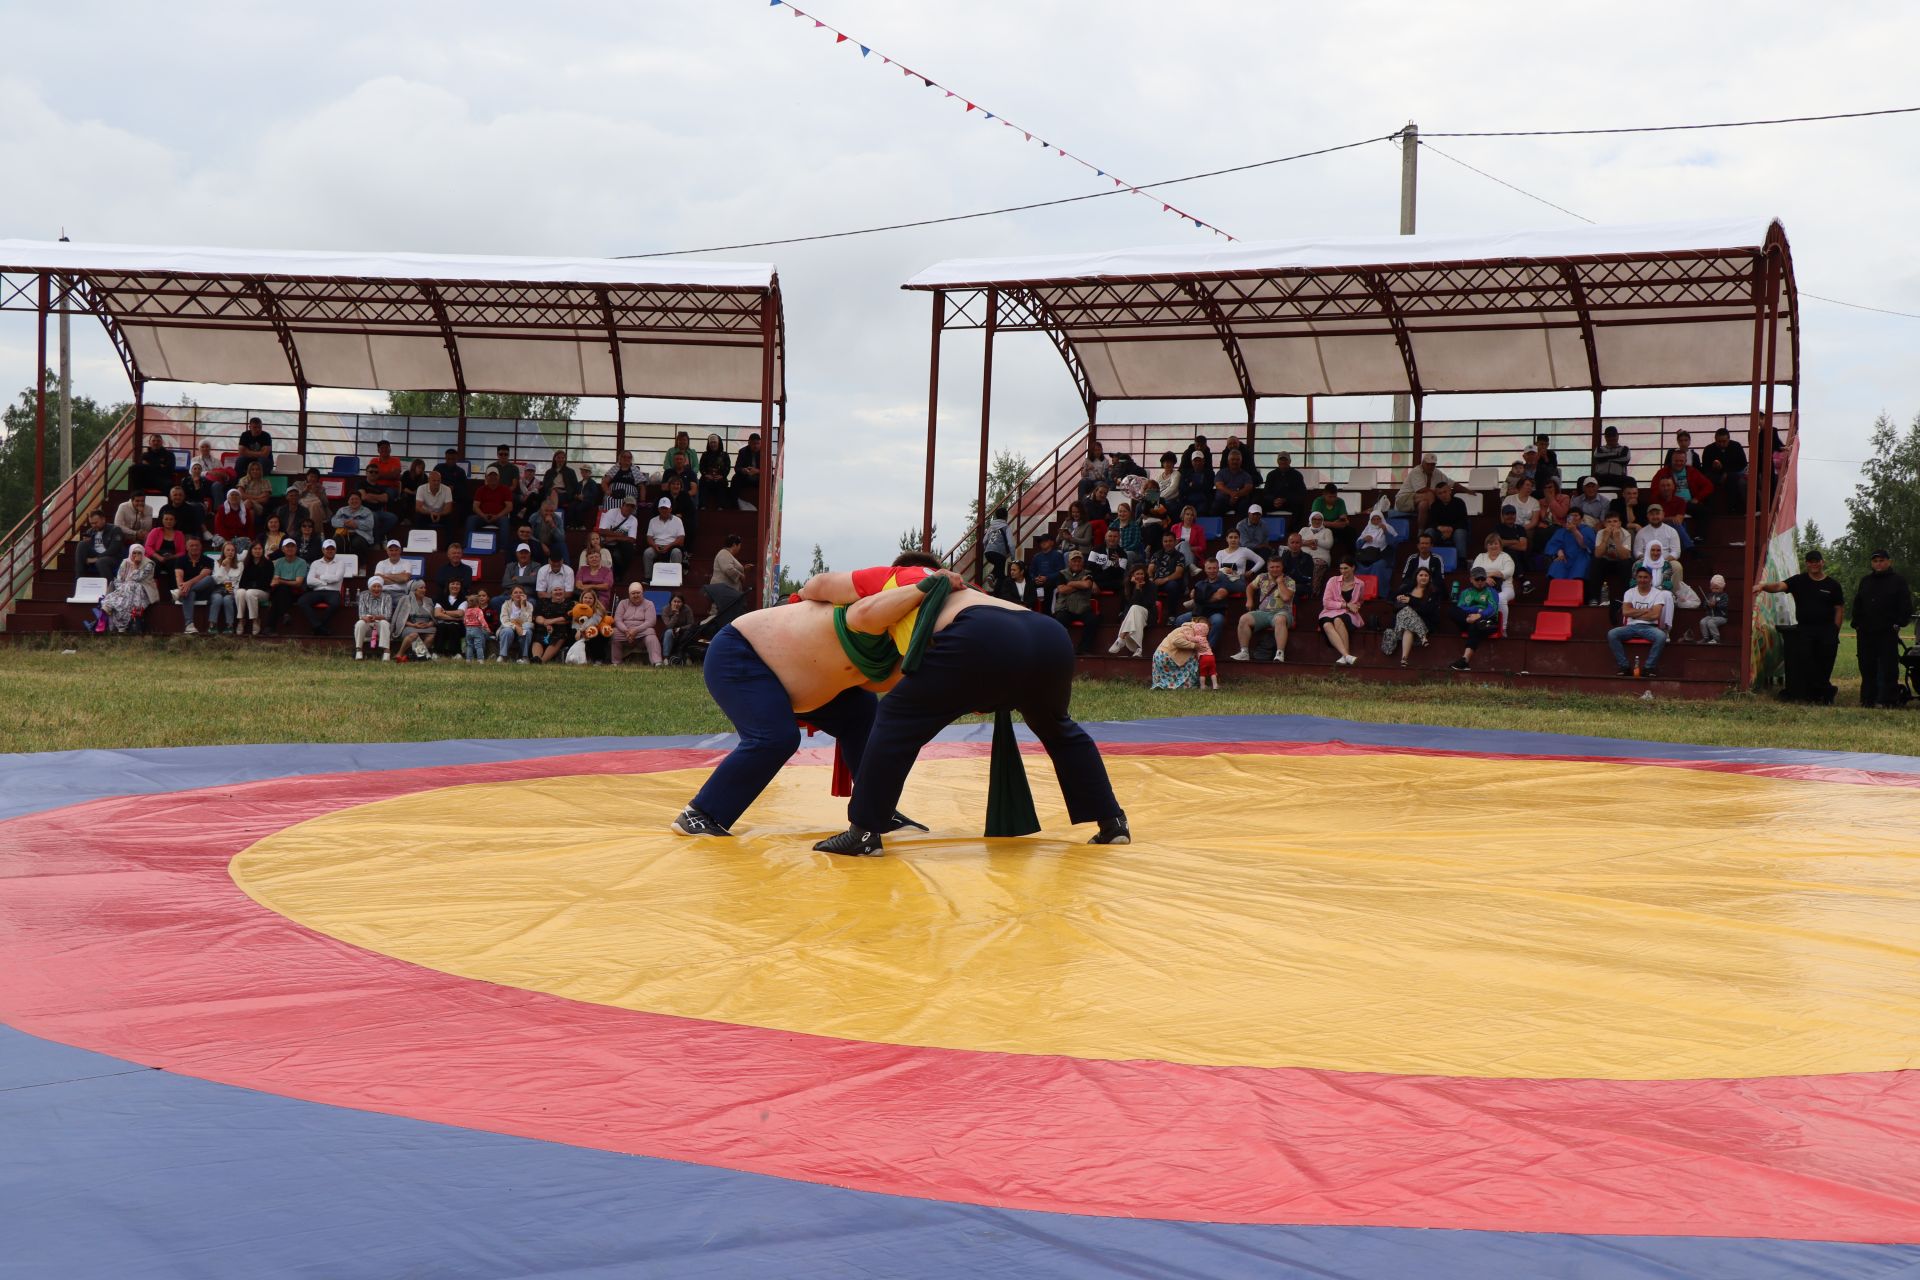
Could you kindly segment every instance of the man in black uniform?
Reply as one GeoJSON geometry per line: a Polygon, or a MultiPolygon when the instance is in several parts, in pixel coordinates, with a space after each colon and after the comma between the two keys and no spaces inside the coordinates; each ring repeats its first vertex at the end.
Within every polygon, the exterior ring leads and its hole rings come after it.
{"type": "Polygon", "coordinates": [[[1904,578],[1892,570],[1889,553],[1884,549],[1874,549],[1870,556],[1870,571],[1857,586],[1853,605],[1861,683],[1861,706],[1894,708],[1898,674],[1897,639],[1900,628],[1913,616],[1913,596],[1904,578]]]}
{"type": "Polygon", "coordinates": [[[1837,653],[1839,634],[1845,607],[1845,594],[1839,583],[1826,575],[1823,555],[1816,549],[1805,556],[1805,571],[1781,581],[1761,583],[1756,589],[1770,593],[1787,592],[1794,601],[1797,626],[1782,631],[1785,648],[1786,682],[1783,697],[1788,700],[1830,705],[1837,691],[1830,679],[1837,653]]]}

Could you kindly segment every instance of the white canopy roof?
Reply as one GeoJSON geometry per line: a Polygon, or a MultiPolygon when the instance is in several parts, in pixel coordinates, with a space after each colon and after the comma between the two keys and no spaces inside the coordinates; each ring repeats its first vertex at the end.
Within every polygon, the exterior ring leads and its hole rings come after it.
{"type": "Polygon", "coordinates": [[[770,340],[775,352],[773,399],[782,398],[780,293],[774,268],[766,264],[222,249],[0,240],[0,276],[48,273],[70,280],[81,306],[103,320],[135,379],[388,390],[441,390],[760,401],[764,350],[770,340]],[[763,337],[763,306],[772,308],[772,333],[763,337]]]}
{"type": "MultiPolygon", "coordinates": [[[[997,328],[1047,330],[1060,342],[1091,400],[1504,391],[1746,384],[1754,375],[1755,324],[1769,307],[1764,262],[1777,253],[1780,270],[1777,380],[1793,379],[1796,311],[1788,246],[1779,222],[1756,218],[1471,236],[1368,237],[1129,249],[1082,255],[951,261],[929,267],[904,287],[963,295],[993,288],[1001,304],[997,328]]],[[[959,295],[957,327],[980,327],[986,316],[977,301],[959,295]]]]}

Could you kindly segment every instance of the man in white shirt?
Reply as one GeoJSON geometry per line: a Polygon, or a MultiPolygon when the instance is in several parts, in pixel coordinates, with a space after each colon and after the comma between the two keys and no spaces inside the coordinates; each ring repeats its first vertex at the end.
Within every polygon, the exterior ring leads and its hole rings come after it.
{"type": "Polygon", "coordinates": [[[1237,581],[1245,580],[1258,571],[1265,564],[1262,555],[1244,546],[1241,533],[1236,529],[1225,532],[1226,548],[1217,554],[1216,559],[1225,573],[1237,581]]]}
{"type": "Polygon", "coordinates": [[[1452,483],[1449,477],[1437,468],[1437,454],[1425,451],[1417,464],[1409,470],[1395,496],[1394,509],[1397,513],[1414,515],[1412,529],[1427,528],[1427,517],[1439,485],[1452,483]]]}
{"type": "Polygon", "coordinates": [[[332,616],[341,608],[346,566],[337,559],[336,543],[332,538],[322,542],[322,558],[310,564],[306,576],[306,589],[296,602],[314,635],[328,635],[332,616]],[[316,614],[316,608],[325,606],[326,614],[316,614]]]}
{"type": "Polygon", "coordinates": [[[662,497],[658,502],[656,515],[648,524],[646,532],[646,547],[643,554],[643,581],[651,583],[656,562],[664,560],[684,564],[686,532],[682,520],[674,515],[670,498],[662,497]]]}
{"type": "Polygon", "coordinates": [[[574,571],[565,561],[565,548],[557,545],[549,551],[549,563],[538,571],[536,578],[536,591],[543,598],[556,588],[569,595],[573,593],[575,581],[574,571]]]}
{"type": "Polygon", "coordinates": [[[383,580],[387,587],[405,591],[414,575],[411,565],[402,559],[402,544],[395,538],[386,541],[386,558],[375,566],[373,575],[383,580]]]}
{"type": "Polygon", "coordinates": [[[1631,674],[1624,644],[1630,640],[1646,640],[1650,645],[1643,673],[1646,678],[1654,678],[1666,643],[1674,606],[1671,593],[1652,584],[1652,571],[1642,564],[1636,571],[1635,586],[1624,594],[1621,601],[1623,624],[1608,631],[1607,642],[1620,677],[1631,674]]]}
{"type": "Polygon", "coordinates": [[[630,492],[622,495],[616,506],[603,514],[599,523],[603,544],[610,554],[616,578],[624,576],[640,534],[637,518],[637,497],[630,492]]]}
{"type": "Polygon", "coordinates": [[[428,525],[440,532],[443,537],[453,537],[456,532],[452,513],[455,497],[453,489],[444,483],[440,472],[436,470],[429,473],[427,483],[418,487],[415,493],[415,526],[428,525]]]}

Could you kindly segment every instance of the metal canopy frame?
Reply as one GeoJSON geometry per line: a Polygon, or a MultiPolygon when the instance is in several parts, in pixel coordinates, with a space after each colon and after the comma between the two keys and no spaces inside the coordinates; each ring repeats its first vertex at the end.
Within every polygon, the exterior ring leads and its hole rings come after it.
{"type": "MultiPolygon", "coordinates": [[[[1411,395],[1413,409],[1411,449],[1416,458],[1422,447],[1425,397],[1437,388],[1423,378],[1416,348],[1419,335],[1564,331],[1577,333],[1584,360],[1579,377],[1556,376],[1552,385],[1444,385],[1436,389],[1449,395],[1591,391],[1593,442],[1600,440],[1604,393],[1609,389],[1751,386],[1747,453],[1755,462],[1746,521],[1750,572],[1763,562],[1766,530],[1758,527],[1771,511],[1777,489],[1760,442],[1773,419],[1776,387],[1787,387],[1797,431],[1800,372],[1798,300],[1785,228],[1773,220],[1757,244],[1709,248],[1281,266],[1268,268],[1022,276],[1017,262],[976,278],[960,273],[902,287],[934,295],[922,544],[931,550],[941,335],[949,331],[985,332],[977,523],[965,537],[984,537],[993,343],[1003,333],[1043,332],[1061,355],[1087,413],[1087,439],[1098,440],[1098,405],[1109,400],[1237,399],[1244,402],[1250,447],[1257,401],[1269,397],[1305,397],[1310,422],[1314,395],[1411,395]],[[1599,343],[1609,328],[1724,323],[1752,323],[1752,377],[1695,381],[1607,379],[1599,343]],[[1389,336],[1400,354],[1401,378],[1373,386],[1264,385],[1242,351],[1248,341],[1389,336]],[[1224,351],[1233,385],[1163,394],[1100,393],[1087,373],[1088,349],[1109,343],[1206,343],[1224,351]],[[1791,366],[1784,380],[1777,369],[1782,322],[1791,366]]],[[[1742,677],[1751,677],[1750,645],[1742,677]]],[[[976,576],[985,556],[974,556],[976,576]]]]}
{"type": "MultiPolygon", "coordinates": [[[[447,352],[447,385],[425,385],[415,376],[398,385],[352,389],[453,391],[460,397],[459,446],[465,449],[466,401],[470,392],[611,395],[616,401],[622,448],[627,397],[760,404],[762,476],[759,508],[771,530],[785,414],[785,325],[779,277],[769,269],[765,284],[663,282],[649,285],[629,279],[546,279],[476,278],[465,275],[319,275],[294,272],[175,270],[166,265],[167,250],[155,249],[152,261],[109,266],[10,265],[0,250],[0,310],[35,313],[43,343],[48,316],[65,313],[91,316],[101,323],[130,380],[138,419],[149,382],[172,380],[143,367],[129,329],[271,336],[285,357],[284,377],[203,380],[227,385],[292,385],[299,399],[297,451],[305,454],[310,371],[303,365],[298,340],[311,334],[432,339],[447,352]],[[612,385],[606,388],[473,385],[462,343],[501,340],[589,345],[610,355],[612,385]],[[737,394],[694,394],[636,384],[621,350],[622,344],[738,350],[759,354],[752,387],[737,394]],[[63,290],[69,299],[64,307],[49,299],[63,290]]],[[[41,449],[36,448],[36,521],[46,487],[41,449]]],[[[403,261],[428,267],[435,259],[420,254],[403,261]]],[[[772,572],[762,554],[755,577],[772,572]]],[[[145,440],[136,429],[131,447],[136,454],[145,440]]],[[[44,388],[35,418],[44,424],[44,388]]],[[[35,525],[36,554],[46,532],[35,525]]]]}

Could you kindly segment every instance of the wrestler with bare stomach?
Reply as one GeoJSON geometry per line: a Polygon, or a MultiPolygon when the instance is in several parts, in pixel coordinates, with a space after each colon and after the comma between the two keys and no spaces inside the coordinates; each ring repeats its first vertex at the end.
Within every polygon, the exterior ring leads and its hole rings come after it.
{"type": "MultiPolygon", "coordinates": [[[[877,855],[904,784],[921,748],[956,718],[974,712],[1017,711],[1050,755],[1072,822],[1099,824],[1091,844],[1129,844],[1130,831],[1095,742],[1068,714],[1076,656],[1066,630],[1050,617],[970,588],[948,594],[937,615],[930,643],[915,670],[897,679],[880,707],[861,765],[855,770],[848,831],[814,846],[823,851],[860,856],[877,855]]],[[[871,636],[887,633],[915,614],[926,595],[918,581],[864,595],[856,575],[818,575],[801,589],[802,598],[846,603],[846,629],[871,636]]],[[[922,563],[920,553],[904,553],[895,566],[922,563]]]]}
{"type": "MultiPolygon", "coordinates": [[[[740,741],[671,826],[683,835],[729,836],[730,829],[798,749],[801,739],[797,718],[836,738],[848,769],[858,772],[876,710],[875,691],[890,688],[898,679],[897,670],[883,679],[871,679],[855,668],[837,637],[833,606],[805,601],[748,613],[722,629],[710,645],[703,666],[708,690],[736,728],[740,741]]],[[[920,825],[895,812],[885,825],[888,830],[920,825]]]]}

